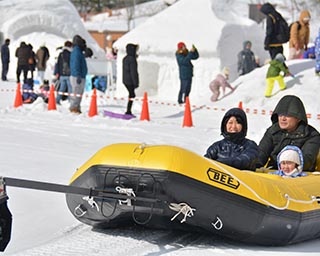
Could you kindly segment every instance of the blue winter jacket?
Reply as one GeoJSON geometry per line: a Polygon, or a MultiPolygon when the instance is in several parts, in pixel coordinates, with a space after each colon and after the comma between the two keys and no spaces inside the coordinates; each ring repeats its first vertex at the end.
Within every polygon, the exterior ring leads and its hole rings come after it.
{"type": "Polygon", "coordinates": [[[244,111],[239,108],[233,108],[228,111],[225,115],[222,121],[221,126],[221,130],[223,137],[225,138],[212,144],[207,150],[205,157],[212,159],[236,168],[242,170],[255,170],[256,161],[258,160],[259,150],[257,144],[253,141],[245,138],[247,131],[247,119],[244,111]],[[226,124],[230,117],[236,117],[237,121],[242,124],[242,132],[238,133],[226,133],[226,124]]]}
{"type": "Polygon", "coordinates": [[[74,46],[74,47],[70,55],[70,68],[71,76],[85,78],[87,74],[88,70],[87,69],[87,65],[84,54],[79,46],[74,46]]]}
{"type": "Polygon", "coordinates": [[[193,76],[193,65],[191,62],[192,59],[195,59],[194,60],[199,58],[199,54],[197,50],[193,51],[190,51],[185,54],[176,52],[176,57],[179,68],[179,78],[182,80],[188,80],[192,78],[193,76]]]}

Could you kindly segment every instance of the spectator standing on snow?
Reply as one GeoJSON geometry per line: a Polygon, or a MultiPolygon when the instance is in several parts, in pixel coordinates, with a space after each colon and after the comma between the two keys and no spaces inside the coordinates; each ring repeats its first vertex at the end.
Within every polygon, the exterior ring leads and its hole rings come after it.
{"type": "Polygon", "coordinates": [[[70,76],[71,72],[70,67],[70,57],[72,49],[72,42],[67,40],[64,44],[64,46],[58,56],[55,73],[57,79],[59,79],[59,86],[58,93],[56,99],[56,103],[59,104],[63,97],[65,100],[65,96],[62,94],[67,92],[69,96],[70,95],[72,91],[72,89],[70,81],[70,76]]]}
{"type": "Polygon", "coordinates": [[[185,102],[186,97],[188,97],[190,93],[191,89],[193,73],[193,65],[191,61],[191,60],[195,60],[199,58],[199,54],[195,46],[193,44],[190,51],[187,49],[185,43],[181,42],[180,41],[177,45],[176,58],[179,68],[180,90],[179,89],[178,99],[178,103],[181,104],[185,102]]]}
{"type": "Polygon", "coordinates": [[[215,102],[216,101],[218,100],[220,93],[220,87],[222,90],[224,96],[225,94],[225,89],[228,88],[232,90],[230,91],[234,91],[234,88],[228,83],[229,73],[229,69],[226,67],[224,67],[223,71],[217,75],[215,79],[209,84],[209,87],[213,94],[211,97],[211,101],[215,102]]]}
{"type": "Polygon", "coordinates": [[[1,47],[1,53],[2,71],[2,81],[7,81],[7,74],[9,69],[10,57],[10,51],[9,49],[10,39],[5,39],[5,41],[3,45],[1,47]]]}
{"type": "Polygon", "coordinates": [[[316,62],[315,67],[315,71],[316,75],[320,75],[320,29],[319,27],[318,35],[315,40],[315,58],[316,62]]]}
{"type": "Polygon", "coordinates": [[[83,92],[84,92],[86,77],[88,71],[87,64],[84,53],[86,49],[86,42],[80,35],[75,35],[73,39],[73,49],[70,55],[70,81],[72,89],[72,95],[70,95],[70,106],[69,110],[73,113],[80,114],[81,110],[80,106],[83,92]]]}
{"type": "Polygon", "coordinates": [[[135,44],[130,43],[126,45],[126,55],[123,59],[122,62],[123,74],[123,78],[122,80],[129,94],[128,97],[127,109],[125,113],[125,114],[130,115],[132,115],[132,111],[131,111],[133,103],[133,101],[136,95],[135,94],[135,89],[139,87],[139,81],[138,66],[137,59],[139,46],[135,44]]]}
{"type": "Polygon", "coordinates": [[[29,68],[29,64],[28,61],[32,54],[31,53],[30,48],[25,42],[21,42],[19,47],[16,50],[15,55],[17,58],[17,70],[16,68],[17,83],[20,83],[20,80],[21,72],[23,72],[23,77],[25,82],[26,81],[29,68]]]}
{"type": "Polygon", "coordinates": [[[258,159],[259,149],[255,142],[246,138],[247,132],[247,118],[245,113],[242,109],[238,108],[233,108],[228,110],[222,120],[221,125],[221,134],[224,138],[221,140],[213,143],[207,150],[205,157],[209,158],[239,169],[242,170],[255,170],[255,166],[258,159]]]}
{"type": "Polygon", "coordinates": [[[241,50],[238,54],[238,74],[239,76],[244,75],[250,72],[256,68],[257,67],[256,58],[254,54],[251,49],[252,45],[253,44],[249,41],[244,41],[243,46],[243,50],[241,50]]]}
{"type": "Polygon", "coordinates": [[[34,51],[33,50],[33,46],[30,44],[28,44],[28,45],[30,49],[30,56],[28,60],[28,74],[30,70],[31,76],[27,76],[33,79],[34,77],[34,73],[36,65],[36,56],[34,51]]]}
{"type": "Polygon", "coordinates": [[[46,67],[47,67],[47,62],[50,56],[48,48],[45,46],[45,42],[37,51],[36,53],[36,57],[37,65],[36,63],[37,73],[40,84],[42,84],[44,79],[46,67]]]}
{"type": "Polygon", "coordinates": [[[278,13],[272,4],[268,3],[264,3],[261,7],[260,11],[264,14],[266,15],[266,34],[264,42],[264,49],[269,51],[269,52],[271,59],[275,59],[273,58],[279,53],[283,54],[283,48],[282,44],[277,38],[277,32],[279,29],[279,23],[280,19],[284,19],[283,18],[279,12],[278,13]]]}
{"type": "Polygon", "coordinates": [[[277,168],[277,155],[286,145],[294,145],[300,148],[303,152],[304,166],[304,170],[313,171],[315,170],[317,156],[320,148],[320,134],[315,128],[308,124],[308,121],[305,109],[302,100],[294,95],[286,95],[280,99],[271,116],[272,125],[267,129],[259,144],[260,151],[259,152],[259,160],[257,164],[257,168],[264,167],[277,168]]]}
{"type": "Polygon", "coordinates": [[[301,11],[299,20],[295,22],[291,25],[290,33],[289,48],[289,60],[294,59],[298,59],[302,58],[304,51],[307,50],[309,41],[310,33],[309,22],[311,17],[309,11],[305,10],[304,10],[302,11],[301,11]]]}

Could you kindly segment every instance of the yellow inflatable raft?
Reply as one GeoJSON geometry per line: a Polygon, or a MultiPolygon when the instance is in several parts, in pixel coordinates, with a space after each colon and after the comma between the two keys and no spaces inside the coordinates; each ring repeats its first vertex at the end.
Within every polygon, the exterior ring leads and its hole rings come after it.
{"type": "Polygon", "coordinates": [[[103,148],[76,171],[71,180],[71,185],[89,188],[99,189],[110,194],[122,195],[121,200],[117,197],[85,197],[74,194],[66,194],[68,208],[79,221],[96,227],[107,228],[138,224],[154,228],[182,229],[191,231],[208,232],[247,243],[266,245],[283,245],[295,243],[320,237],[320,176],[315,173],[308,173],[306,177],[286,178],[271,174],[239,170],[206,158],[183,148],[167,145],[123,144],[111,145],[103,148]]]}

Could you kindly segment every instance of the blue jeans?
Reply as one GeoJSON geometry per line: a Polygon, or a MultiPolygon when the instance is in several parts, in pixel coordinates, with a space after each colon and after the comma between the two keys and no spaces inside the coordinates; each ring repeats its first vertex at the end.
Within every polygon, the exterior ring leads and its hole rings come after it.
{"type": "MultiPolygon", "coordinates": [[[[72,91],[72,89],[70,81],[70,77],[68,76],[60,76],[59,80],[60,80],[59,92],[63,93],[67,92],[69,95],[72,91]]],[[[56,101],[59,105],[61,100],[63,96],[63,95],[58,93],[57,96],[56,101]]]]}
{"type": "Polygon", "coordinates": [[[191,89],[191,85],[192,79],[193,78],[189,79],[180,80],[180,90],[178,96],[178,103],[180,104],[185,102],[185,98],[189,96],[191,89]]]}

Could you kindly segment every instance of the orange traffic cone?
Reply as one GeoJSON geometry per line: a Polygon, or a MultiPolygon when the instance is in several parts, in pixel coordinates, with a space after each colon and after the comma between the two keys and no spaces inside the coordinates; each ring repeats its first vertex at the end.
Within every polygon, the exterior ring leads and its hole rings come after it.
{"type": "Polygon", "coordinates": [[[97,99],[96,88],[94,88],[93,91],[93,93],[91,97],[91,101],[89,110],[88,115],[90,117],[96,116],[98,114],[97,105],[97,99]]]}
{"type": "Polygon", "coordinates": [[[147,93],[145,91],[143,101],[142,110],[140,118],[140,120],[145,120],[150,121],[150,119],[148,105],[147,93]]]}
{"type": "Polygon", "coordinates": [[[183,123],[183,127],[192,127],[193,125],[191,113],[190,103],[189,101],[189,97],[186,97],[185,107],[183,123]]]}
{"type": "Polygon", "coordinates": [[[238,109],[239,108],[243,110],[243,107],[242,102],[241,100],[238,105],[238,109]]]}
{"type": "Polygon", "coordinates": [[[48,110],[56,110],[56,105],[55,92],[54,85],[51,85],[49,93],[48,106],[48,110]]]}
{"type": "Polygon", "coordinates": [[[15,98],[14,105],[15,108],[22,106],[23,104],[22,100],[21,87],[20,83],[18,83],[17,86],[15,98]]]}

